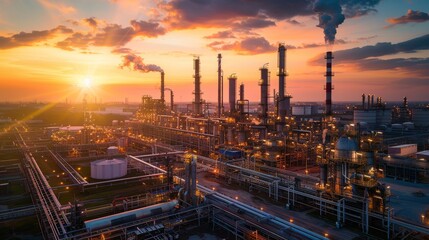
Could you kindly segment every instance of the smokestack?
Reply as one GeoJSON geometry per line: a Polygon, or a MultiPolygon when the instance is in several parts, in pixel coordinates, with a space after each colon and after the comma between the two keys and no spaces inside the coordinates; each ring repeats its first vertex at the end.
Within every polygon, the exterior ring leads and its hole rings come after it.
{"type": "Polygon", "coordinates": [[[408,102],[407,97],[404,97],[403,100],[403,107],[406,108],[408,107],[408,102]]]}
{"type": "Polygon", "coordinates": [[[374,106],[374,95],[371,95],[371,108],[375,107],[374,106]]]}
{"type": "Polygon", "coordinates": [[[229,80],[229,101],[230,113],[232,113],[236,111],[236,86],[237,78],[235,74],[230,74],[232,75],[228,78],[229,80]]]}
{"type": "Polygon", "coordinates": [[[269,72],[267,66],[269,64],[265,64],[261,69],[260,67],[261,76],[261,80],[260,78],[259,84],[261,87],[261,98],[260,102],[261,108],[261,117],[263,122],[266,126],[268,119],[268,98],[269,78],[269,72]]]}
{"type": "Polygon", "coordinates": [[[164,104],[165,102],[164,89],[165,91],[164,87],[165,89],[164,82],[164,78],[165,74],[164,71],[161,71],[161,103],[164,104]]]}
{"type": "Polygon", "coordinates": [[[367,109],[370,109],[370,94],[368,94],[367,97],[367,109]]]}
{"type": "Polygon", "coordinates": [[[166,88],[164,89],[170,91],[170,108],[171,112],[174,112],[174,95],[173,90],[169,88],[166,88]]]}
{"type": "Polygon", "coordinates": [[[362,94],[362,109],[365,109],[365,94],[362,94]]]}
{"type": "Polygon", "coordinates": [[[241,83],[239,89],[239,99],[240,97],[239,101],[240,105],[239,106],[239,110],[241,114],[244,114],[244,85],[245,84],[241,83]]]}
{"type": "Polygon", "coordinates": [[[327,51],[329,52],[326,52],[326,77],[326,88],[325,86],[326,92],[326,106],[325,113],[327,116],[331,116],[332,114],[332,89],[333,91],[332,84],[332,77],[334,76],[332,72],[332,62],[333,56],[331,51],[327,51]]]}
{"type": "Polygon", "coordinates": [[[218,54],[218,117],[220,118],[223,112],[223,85],[222,68],[221,63],[222,55],[220,54],[218,54]]]}
{"type": "Polygon", "coordinates": [[[194,71],[195,69],[194,78],[194,83],[195,87],[194,92],[195,97],[194,102],[194,114],[197,116],[201,116],[202,114],[202,105],[201,94],[202,96],[201,88],[201,84],[200,79],[201,81],[200,70],[200,61],[199,57],[195,57],[197,58],[194,58],[194,71]]]}
{"type": "Polygon", "coordinates": [[[288,114],[290,106],[290,97],[286,96],[286,79],[287,73],[285,68],[286,66],[286,48],[283,44],[279,44],[278,53],[278,71],[279,81],[278,106],[278,116],[283,123],[284,120],[286,115],[288,114]]]}

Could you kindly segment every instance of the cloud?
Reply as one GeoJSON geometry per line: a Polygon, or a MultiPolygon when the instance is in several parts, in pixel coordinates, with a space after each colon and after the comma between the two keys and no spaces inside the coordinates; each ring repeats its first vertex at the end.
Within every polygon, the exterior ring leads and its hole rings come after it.
{"type": "Polygon", "coordinates": [[[357,67],[362,70],[389,70],[406,72],[410,72],[414,75],[421,76],[429,76],[429,68],[426,66],[429,66],[429,58],[404,58],[384,59],[380,59],[377,58],[373,59],[363,59],[358,62],[357,67]]]}
{"type": "Polygon", "coordinates": [[[272,19],[281,20],[288,19],[297,16],[305,16],[314,14],[311,9],[312,4],[312,0],[269,0],[259,1],[237,0],[200,0],[196,1],[182,0],[173,0],[168,2],[161,2],[158,6],[167,12],[167,17],[163,20],[174,28],[183,28],[203,26],[224,26],[231,23],[249,18],[256,18],[262,15],[272,19]]]}
{"type": "Polygon", "coordinates": [[[5,49],[18,47],[25,46],[30,46],[41,42],[46,41],[57,36],[61,34],[69,34],[73,33],[73,30],[62,25],[60,25],[55,28],[48,30],[37,31],[27,32],[21,32],[13,35],[9,37],[0,36],[0,49],[5,49]]]}
{"type": "Polygon", "coordinates": [[[233,25],[233,28],[238,29],[247,29],[264,28],[272,26],[276,26],[276,24],[275,22],[264,17],[256,17],[252,18],[247,18],[233,25]]]}
{"type": "Polygon", "coordinates": [[[429,19],[429,14],[424,12],[409,10],[408,10],[406,14],[397,18],[390,18],[386,20],[386,21],[392,25],[389,26],[393,26],[399,24],[404,24],[414,22],[418,23],[428,21],[429,19]]]}
{"type": "Polygon", "coordinates": [[[134,53],[132,54],[136,53],[135,51],[129,48],[116,48],[112,50],[111,53],[116,54],[129,54],[134,53]]]}
{"type": "Polygon", "coordinates": [[[358,0],[340,0],[340,4],[341,4],[343,10],[343,14],[344,14],[346,18],[350,18],[363,16],[377,11],[374,7],[379,4],[380,0],[364,0],[366,1],[358,0]]]}
{"type": "Polygon", "coordinates": [[[162,27],[161,27],[159,23],[155,22],[145,21],[140,21],[132,20],[130,23],[134,30],[134,34],[135,36],[154,37],[165,34],[166,30],[162,27]]]}
{"type": "Polygon", "coordinates": [[[372,39],[374,39],[378,37],[378,35],[372,35],[370,36],[357,38],[358,41],[368,41],[372,39]]]}
{"type": "Polygon", "coordinates": [[[292,19],[285,20],[287,21],[287,22],[293,25],[300,25],[301,23],[296,20],[292,19]]]}
{"type": "Polygon", "coordinates": [[[235,37],[234,33],[230,30],[225,30],[227,31],[220,31],[216,33],[212,34],[208,36],[206,36],[203,38],[210,39],[220,39],[231,38],[235,38],[235,37]]]}
{"type": "Polygon", "coordinates": [[[96,18],[92,17],[88,18],[86,18],[82,19],[82,22],[88,26],[95,30],[98,26],[98,20],[96,18]]]}
{"type": "Polygon", "coordinates": [[[259,54],[276,51],[276,47],[268,42],[265,38],[261,37],[250,37],[241,40],[230,43],[222,41],[215,41],[207,45],[207,46],[213,50],[218,51],[222,50],[227,51],[234,51],[241,55],[259,54]]]}
{"type": "MultiPolygon", "coordinates": [[[[415,52],[421,50],[425,50],[429,49],[429,34],[402,42],[394,44],[390,42],[383,42],[372,45],[344,50],[339,51],[335,52],[335,57],[340,61],[351,61],[369,58],[372,57],[378,57],[400,53],[410,53],[415,52]]],[[[321,64],[320,59],[323,59],[323,55],[320,55],[310,60],[310,64],[321,64]]]]}
{"type": "Polygon", "coordinates": [[[76,48],[85,50],[86,49],[87,49],[92,41],[92,34],[86,34],[78,32],[77,32],[61,41],[56,43],[55,47],[65,50],[72,51],[76,48]]]}
{"type": "Polygon", "coordinates": [[[46,8],[55,10],[63,14],[72,14],[77,12],[75,8],[72,6],[65,5],[61,3],[56,2],[52,2],[48,0],[38,0],[38,1],[42,6],[46,8]]]}
{"type": "Polygon", "coordinates": [[[123,27],[118,24],[109,24],[99,29],[94,33],[82,33],[78,32],[67,38],[57,43],[56,46],[62,49],[67,50],[82,49],[86,49],[91,46],[108,47],[114,47],[118,48],[126,44],[136,37],[155,37],[159,35],[165,34],[166,30],[157,23],[153,22],[141,21],[132,20],[129,27],[123,27]]]}
{"type": "MultiPolygon", "coordinates": [[[[396,58],[388,59],[380,58],[390,55],[400,53],[413,53],[421,50],[425,50],[429,49],[429,34],[426,35],[395,44],[389,43],[391,42],[378,43],[374,45],[338,51],[334,53],[334,56],[340,64],[351,65],[362,71],[371,71],[386,70],[409,74],[409,76],[419,78],[427,78],[429,75],[429,58],[396,58]]],[[[323,55],[318,55],[309,61],[309,64],[316,65],[324,65],[323,55]]]]}
{"type": "Polygon", "coordinates": [[[158,72],[163,72],[162,68],[154,64],[146,64],[143,62],[143,58],[135,54],[130,53],[132,54],[123,55],[122,58],[122,62],[119,66],[121,69],[126,68],[136,71],[142,72],[145,73],[153,71],[158,72]]]}

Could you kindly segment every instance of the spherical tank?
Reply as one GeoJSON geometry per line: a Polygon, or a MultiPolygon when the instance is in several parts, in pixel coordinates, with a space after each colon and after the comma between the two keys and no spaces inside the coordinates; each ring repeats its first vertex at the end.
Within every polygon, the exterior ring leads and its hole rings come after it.
{"type": "Polygon", "coordinates": [[[343,136],[338,139],[338,140],[335,147],[336,151],[335,152],[335,158],[338,159],[347,159],[352,160],[356,158],[356,152],[358,148],[357,144],[354,139],[353,139],[349,137],[343,136]]]}
{"type": "Polygon", "coordinates": [[[127,160],[111,159],[113,160],[99,160],[91,162],[91,178],[98,179],[113,179],[122,177],[126,175],[127,173],[127,160]]]}

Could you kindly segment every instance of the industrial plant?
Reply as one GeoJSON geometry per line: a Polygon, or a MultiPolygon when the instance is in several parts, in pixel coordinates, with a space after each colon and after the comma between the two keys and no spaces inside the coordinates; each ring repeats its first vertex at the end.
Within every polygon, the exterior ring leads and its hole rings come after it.
{"type": "Polygon", "coordinates": [[[0,181],[1,200],[0,221],[1,236],[11,236],[24,228],[20,223],[37,229],[42,239],[187,239],[193,235],[211,234],[219,239],[426,239],[429,235],[429,197],[424,192],[429,186],[429,105],[409,103],[406,97],[399,103],[388,103],[380,96],[365,93],[354,103],[336,103],[334,87],[335,52],[325,52],[326,72],[320,75],[320,91],[326,91],[325,103],[295,103],[287,83],[286,45],[278,44],[277,69],[270,69],[268,64],[262,64],[254,83],[260,86],[259,102],[249,102],[245,85],[240,83],[240,75],[236,73],[223,74],[221,53],[217,55],[217,103],[211,103],[203,99],[201,67],[204,63],[197,55],[188,61],[195,71],[188,74],[194,79],[193,91],[194,99],[190,108],[175,102],[173,88],[169,87],[169,74],[161,70],[159,96],[142,96],[140,104],[129,108],[129,114],[111,118],[108,122],[97,122],[100,116],[86,99],[73,107],[73,115],[79,115],[80,124],[67,126],[60,121],[50,122],[35,119],[19,120],[2,119],[0,181]],[[223,102],[226,90],[228,102],[223,102]]]}

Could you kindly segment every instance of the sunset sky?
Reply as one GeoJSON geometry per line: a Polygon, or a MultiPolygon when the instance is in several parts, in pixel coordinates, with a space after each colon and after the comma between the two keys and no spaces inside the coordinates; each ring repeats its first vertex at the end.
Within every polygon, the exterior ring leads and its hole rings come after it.
{"type": "Polygon", "coordinates": [[[227,96],[227,77],[233,73],[237,74],[239,83],[245,83],[246,98],[252,101],[259,99],[259,68],[268,62],[271,73],[271,91],[278,88],[277,71],[277,47],[279,43],[287,44],[287,92],[293,96],[292,102],[305,101],[322,101],[324,97],[324,52],[331,48],[334,53],[333,101],[359,101],[362,93],[374,94],[386,100],[399,100],[405,95],[412,101],[429,100],[429,0],[338,0],[323,0],[57,0],[0,0],[0,101],[66,101],[81,101],[86,85],[92,85],[86,91],[89,97],[104,101],[139,101],[142,95],[149,95],[159,99],[160,73],[152,70],[165,70],[166,87],[172,88],[175,94],[175,101],[191,101],[193,97],[193,56],[200,56],[203,99],[214,102],[217,98],[217,54],[222,52],[225,81],[225,96],[227,96]],[[327,47],[323,28],[317,26],[327,16],[340,22],[344,15],[344,22],[338,26],[333,44],[327,47]],[[124,64],[124,59],[143,60],[136,71],[133,63],[124,64]]]}

